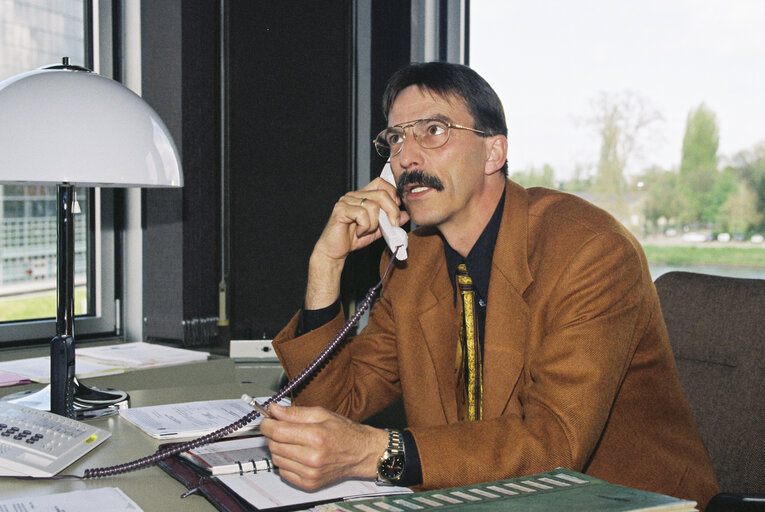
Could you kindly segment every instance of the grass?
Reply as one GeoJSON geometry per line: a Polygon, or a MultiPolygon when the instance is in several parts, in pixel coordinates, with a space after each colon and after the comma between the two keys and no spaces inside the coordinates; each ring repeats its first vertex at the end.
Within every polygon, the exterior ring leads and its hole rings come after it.
{"type": "Polygon", "coordinates": [[[659,245],[643,245],[648,261],[652,264],[659,264],[683,266],[696,265],[712,265],[719,266],[765,268],[765,247],[712,246],[681,246],[659,245]]]}
{"type": "MultiPolygon", "coordinates": [[[[56,314],[56,291],[44,294],[30,296],[16,297],[12,296],[0,298],[0,321],[12,321],[29,320],[47,318],[55,318],[56,314]]],[[[75,290],[75,315],[85,314],[85,308],[86,290],[75,290]]]]}

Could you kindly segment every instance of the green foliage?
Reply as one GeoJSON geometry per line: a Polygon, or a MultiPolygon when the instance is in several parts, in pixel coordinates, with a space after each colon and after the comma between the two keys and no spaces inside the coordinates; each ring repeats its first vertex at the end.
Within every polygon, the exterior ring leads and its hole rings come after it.
{"type": "Polygon", "coordinates": [[[675,224],[680,217],[686,206],[684,198],[679,192],[679,178],[676,172],[664,170],[660,168],[652,168],[641,175],[640,180],[643,184],[644,197],[643,212],[646,220],[652,231],[658,228],[659,222],[662,218],[670,224],[675,224]]]}
{"type": "Polygon", "coordinates": [[[731,163],[726,169],[734,174],[751,190],[755,192],[756,196],[757,211],[760,215],[760,220],[752,227],[757,230],[765,231],[765,140],[756,145],[750,150],[740,152],[731,159],[731,163]]]}
{"type": "Polygon", "coordinates": [[[556,184],[555,183],[553,167],[545,163],[541,169],[533,167],[523,171],[518,171],[511,174],[510,178],[514,181],[525,187],[538,187],[555,188],[556,184]]]}
{"type": "MultiPolygon", "coordinates": [[[[594,116],[590,121],[600,134],[600,156],[593,173],[588,174],[585,167],[578,165],[573,179],[560,185],[560,189],[601,197],[599,204],[621,219],[634,214],[635,197],[639,198],[644,232],[658,232],[670,227],[694,226],[741,235],[765,232],[765,141],[733,156],[724,169],[719,170],[719,131],[716,114],[703,103],[688,112],[679,168],[671,170],[656,168],[648,169],[634,180],[641,186],[629,187],[625,173],[627,160],[639,153],[639,140],[650,133],[650,124],[662,118],[634,94],[611,95],[602,93],[594,103],[594,116]]],[[[543,176],[533,169],[517,178],[531,184],[539,184],[543,176]]]]}
{"type": "Polygon", "coordinates": [[[741,180],[737,185],[737,190],[732,194],[728,198],[721,206],[719,210],[720,223],[729,233],[736,234],[747,234],[753,226],[759,225],[762,220],[763,215],[757,210],[757,192],[750,188],[741,180]]]}
{"type": "Polygon", "coordinates": [[[726,169],[716,175],[716,179],[712,190],[706,195],[707,199],[701,208],[700,220],[706,223],[719,225],[722,219],[720,208],[736,195],[741,183],[732,172],[726,169]]]}
{"type": "Polygon", "coordinates": [[[717,153],[719,145],[719,132],[715,113],[703,104],[692,110],[688,114],[682,149],[682,154],[680,170],[681,174],[693,173],[701,171],[717,170],[717,153]]]}
{"type": "Polygon", "coordinates": [[[593,186],[593,180],[592,176],[588,175],[587,169],[580,164],[576,164],[574,171],[574,177],[568,181],[560,184],[559,189],[571,192],[587,192],[592,190],[593,186]]]}
{"type": "Polygon", "coordinates": [[[699,107],[690,111],[687,118],[686,128],[683,141],[680,169],[680,178],[681,190],[684,195],[690,208],[683,216],[686,223],[694,220],[706,223],[714,222],[720,204],[719,197],[715,197],[715,188],[719,179],[717,150],[719,146],[719,136],[716,115],[702,103],[699,107]]]}

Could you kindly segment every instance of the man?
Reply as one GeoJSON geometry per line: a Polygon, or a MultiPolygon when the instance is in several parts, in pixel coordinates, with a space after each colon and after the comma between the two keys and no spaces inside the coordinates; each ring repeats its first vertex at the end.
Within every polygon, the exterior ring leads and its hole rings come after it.
{"type": "Polygon", "coordinates": [[[562,467],[582,471],[611,482],[696,500],[703,506],[717,490],[714,474],[681,390],[658,300],[641,247],[631,234],[605,212],[571,195],[539,188],[526,190],[506,178],[507,131],[501,103],[489,85],[468,67],[444,63],[410,64],[391,78],[383,100],[389,127],[374,141],[380,153],[389,157],[398,190],[379,179],[340,198],[311,256],[304,308],[275,339],[275,348],[290,378],[305,367],[343,324],[339,303],[340,276],[347,254],[380,238],[377,217],[381,208],[395,226],[411,219],[419,228],[409,235],[408,260],[393,267],[363,332],[347,342],[297,394],[292,407],[271,406],[272,417],[260,425],[283,478],[309,490],[348,477],[374,478],[420,488],[437,488],[501,479],[562,467]],[[402,432],[388,432],[357,423],[402,396],[409,428],[402,432]],[[464,278],[464,263],[475,290],[464,278]]]}

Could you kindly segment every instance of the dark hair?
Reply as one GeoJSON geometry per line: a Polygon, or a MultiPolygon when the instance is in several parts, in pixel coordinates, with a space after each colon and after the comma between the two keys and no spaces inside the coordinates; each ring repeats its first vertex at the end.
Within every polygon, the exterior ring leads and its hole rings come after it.
{"type": "MultiPolygon", "coordinates": [[[[382,106],[386,120],[394,101],[400,92],[410,86],[415,85],[422,89],[430,91],[442,97],[456,96],[464,101],[475,123],[474,128],[486,132],[489,136],[500,135],[507,136],[507,126],[502,104],[494,89],[477,73],[465,65],[443,62],[430,62],[426,63],[412,63],[396,71],[389,80],[383,96],[382,106]]],[[[502,168],[504,174],[508,174],[507,161],[502,168]]]]}

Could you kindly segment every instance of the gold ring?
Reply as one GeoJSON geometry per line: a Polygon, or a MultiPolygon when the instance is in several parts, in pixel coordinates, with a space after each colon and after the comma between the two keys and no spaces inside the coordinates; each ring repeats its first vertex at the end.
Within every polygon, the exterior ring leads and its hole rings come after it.
{"type": "Polygon", "coordinates": [[[359,204],[359,206],[363,206],[363,205],[366,200],[366,198],[362,198],[359,204]]]}

